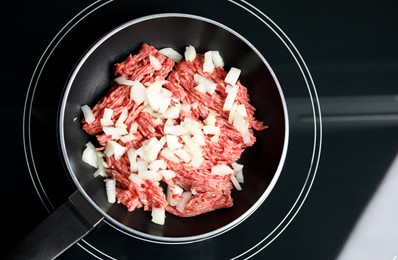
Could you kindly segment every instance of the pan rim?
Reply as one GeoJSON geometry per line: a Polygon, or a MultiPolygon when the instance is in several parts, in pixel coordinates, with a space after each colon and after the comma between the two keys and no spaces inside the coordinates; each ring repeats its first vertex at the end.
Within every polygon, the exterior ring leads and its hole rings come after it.
{"type": "Polygon", "coordinates": [[[168,13],[161,13],[148,15],[137,18],[124,23],[110,31],[98,40],[84,55],[79,61],[68,80],[65,90],[62,96],[58,122],[59,126],[59,134],[61,149],[64,161],[67,167],[68,173],[79,191],[94,209],[95,209],[104,217],[104,221],[123,233],[145,241],[157,243],[174,244],[182,244],[196,242],[211,238],[222,234],[238,225],[250,216],[266,199],[273,189],[281,173],[286,158],[289,139],[289,121],[286,102],[281,86],[274,72],[269,64],[260,52],[245,38],[235,31],[223,24],[214,20],[202,16],[184,13],[177,13],[172,12],[168,13]],[[225,225],[212,231],[197,235],[182,237],[169,237],[157,236],[136,230],[125,225],[116,220],[101,209],[91,198],[84,189],[77,178],[72,167],[69,163],[65,141],[64,128],[65,121],[64,116],[68,96],[74,80],[80,69],[91,54],[108,39],[120,31],[132,25],[142,22],[159,18],[186,18],[198,20],[212,24],[225,30],[237,37],[250,47],[266,66],[272,77],[278,90],[283,111],[284,119],[284,140],[281,154],[277,168],[273,176],[271,181],[263,193],[252,206],[236,219],[225,225]]]}

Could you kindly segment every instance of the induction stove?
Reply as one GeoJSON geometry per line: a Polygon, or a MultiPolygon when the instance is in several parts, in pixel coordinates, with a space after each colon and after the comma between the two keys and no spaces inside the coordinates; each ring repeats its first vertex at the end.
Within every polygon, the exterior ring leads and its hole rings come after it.
{"type": "Polygon", "coordinates": [[[183,246],[156,245],[121,234],[107,222],[102,223],[84,238],[61,254],[58,259],[161,259],[173,256],[184,256],[189,259],[392,259],[398,259],[398,209],[396,205],[397,159],[398,102],[396,76],[398,67],[397,36],[394,32],[398,19],[395,14],[398,4],[393,1],[306,2],[230,1],[132,1],[65,1],[56,3],[51,1],[6,3],[5,22],[5,33],[1,44],[3,56],[1,78],[7,90],[3,91],[2,111],[3,125],[2,158],[5,183],[1,192],[5,202],[2,213],[4,244],[0,247],[3,255],[66,200],[75,189],[66,176],[54,141],[55,135],[56,108],[59,103],[59,91],[74,64],[89,46],[105,33],[127,20],[149,14],[164,12],[184,12],[201,15],[220,21],[235,29],[250,40],[262,53],[274,68],[286,95],[289,114],[291,137],[287,161],[279,183],[271,193],[269,200],[239,227],[221,238],[183,246]]]}

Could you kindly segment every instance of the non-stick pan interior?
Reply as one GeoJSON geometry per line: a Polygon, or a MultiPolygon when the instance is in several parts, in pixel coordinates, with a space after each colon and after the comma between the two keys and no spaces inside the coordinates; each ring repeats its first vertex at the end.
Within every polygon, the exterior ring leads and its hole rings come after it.
{"type": "Polygon", "coordinates": [[[67,169],[77,187],[85,195],[92,205],[104,214],[107,221],[131,235],[151,240],[170,241],[182,241],[202,238],[225,231],[246,218],[253,211],[263,203],[274,185],[282,167],[286,151],[288,130],[286,110],[282,92],[276,78],[266,60],[254,47],[235,32],[213,21],[195,16],[178,14],[161,14],[132,21],[117,28],[100,40],[85,54],[72,73],[69,81],[66,86],[60,112],[60,140],[67,169]],[[85,104],[92,106],[107,92],[113,79],[113,65],[124,60],[129,54],[138,52],[141,43],[147,43],[158,48],[171,47],[183,54],[187,45],[194,45],[198,52],[203,53],[208,50],[218,50],[224,59],[226,71],[232,66],[242,69],[240,80],[248,89],[252,104],[256,107],[255,117],[270,126],[267,130],[256,133],[257,142],[243,153],[240,161],[244,166],[245,181],[240,191],[233,190],[234,206],[227,209],[221,209],[194,217],[182,218],[167,214],[164,227],[151,222],[151,214],[140,209],[128,213],[123,205],[114,204],[110,205],[106,200],[103,178],[93,176],[95,169],[83,162],[81,156],[86,143],[90,140],[95,143],[81,128],[82,111],[81,106],[85,104]]]}

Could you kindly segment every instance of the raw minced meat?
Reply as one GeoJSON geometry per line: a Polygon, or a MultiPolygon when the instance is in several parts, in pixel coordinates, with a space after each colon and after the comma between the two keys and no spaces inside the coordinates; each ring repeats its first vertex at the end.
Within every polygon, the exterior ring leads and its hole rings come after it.
{"type": "Polygon", "coordinates": [[[205,59],[205,54],[196,54],[193,61],[183,60],[178,62],[160,53],[158,49],[144,42],[138,53],[129,55],[123,62],[115,64],[114,71],[115,81],[104,97],[91,108],[95,119],[90,125],[83,118],[82,127],[85,132],[96,137],[98,143],[97,152],[103,153],[105,172],[102,177],[116,179],[116,202],[125,205],[129,212],[141,207],[147,211],[160,208],[172,214],[183,217],[194,216],[222,208],[234,206],[231,191],[235,186],[230,179],[236,177],[243,182],[237,175],[243,173],[235,170],[232,166],[240,157],[245,148],[253,145],[256,141],[253,131],[260,131],[269,127],[254,118],[255,108],[251,105],[246,87],[238,80],[236,81],[237,91],[232,109],[222,109],[232,86],[224,81],[227,73],[221,65],[208,72],[203,72],[203,66],[205,59]],[[200,76],[212,84],[213,90],[207,91],[197,83],[200,76]],[[104,124],[105,109],[112,112],[109,125],[104,124]],[[140,104],[139,95],[143,100],[140,104]],[[240,114],[239,118],[232,116],[240,114]],[[120,155],[116,156],[118,148],[120,155]]]}

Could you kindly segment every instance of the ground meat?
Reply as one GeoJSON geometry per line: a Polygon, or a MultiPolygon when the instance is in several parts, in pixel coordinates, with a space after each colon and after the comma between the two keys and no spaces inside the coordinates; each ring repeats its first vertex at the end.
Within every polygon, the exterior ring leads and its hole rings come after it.
{"type": "MultiPolygon", "coordinates": [[[[115,78],[122,77],[127,80],[140,82],[145,86],[158,81],[166,80],[162,87],[172,93],[171,105],[188,105],[188,109],[181,109],[178,118],[174,119],[175,126],[187,119],[201,124],[212,112],[215,116],[215,126],[220,129],[219,135],[203,135],[205,141],[200,147],[201,154],[203,161],[198,165],[193,165],[187,162],[175,162],[160,152],[155,159],[163,160],[166,164],[163,169],[172,171],[174,175],[171,179],[164,176],[159,180],[144,179],[138,183],[131,180],[131,174],[138,175],[137,171],[132,170],[132,162],[126,151],[118,160],[113,156],[104,156],[107,164],[106,172],[107,176],[116,180],[117,184],[116,193],[118,203],[125,205],[128,211],[132,211],[138,208],[149,210],[156,208],[162,208],[172,214],[183,217],[194,216],[218,209],[233,206],[231,174],[213,174],[211,170],[213,166],[223,164],[230,166],[240,158],[244,149],[254,144],[256,140],[253,131],[260,131],[269,127],[254,118],[255,108],[251,105],[246,87],[238,80],[236,84],[239,88],[234,103],[244,105],[247,113],[248,129],[251,139],[245,143],[240,132],[228,121],[229,112],[222,109],[227,95],[227,83],[223,81],[228,73],[222,68],[216,67],[213,72],[203,72],[204,54],[197,54],[195,60],[191,61],[183,60],[177,63],[173,60],[163,55],[151,45],[143,44],[139,52],[128,57],[123,62],[115,64],[114,71],[115,78]],[[170,204],[164,186],[171,188],[181,187],[183,191],[190,191],[191,195],[182,208],[170,204]],[[202,93],[194,89],[196,85],[194,78],[195,73],[205,77],[216,83],[215,93],[202,93]],[[155,57],[162,65],[161,69],[156,70],[150,61],[149,55],[155,57]],[[166,185],[160,185],[163,181],[166,185]]],[[[137,127],[136,131],[128,131],[133,137],[127,141],[115,140],[124,147],[136,151],[154,137],[158,140],[165,136],[165,124],[167,120],[147,109],[148,104],[142,103],[137,105],[130,96],[131,85],[113,83],[112,87],[100,101],[93,106],[92,111],[95,117],[95,121],[89,124],[83,119],[81,128],[90,135],[96,136],[99,145],[97,149],[101,151],[105,150],[108,142],[114,138],[104,132],[101,123],[105,108],[113,110],[112,119],[114,123],[127,108],[128,114],[124,122],[126,129],[130,130],[135,123],[137,127]]],[[[182,193],[171,195],[177,201],[182,198],[182,193]]],[[[183,143],[181,136],[178,142],[183,143]]]]}

